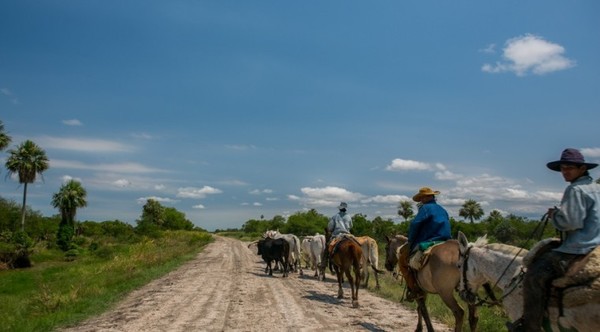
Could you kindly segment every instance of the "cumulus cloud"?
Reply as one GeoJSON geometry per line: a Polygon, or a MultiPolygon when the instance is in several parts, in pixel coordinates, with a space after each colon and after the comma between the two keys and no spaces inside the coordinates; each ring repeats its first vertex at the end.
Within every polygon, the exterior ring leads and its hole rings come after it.
{"type": "Polygon", "coordinates": [[[585,157],[596,158],[600,158],[600,148],[582,148],[580,151],[585,157]]]}
{"type": "Polygon", "coordinates": [[[179,188],[176,196],[182,198],[191,198],[200,199],[204,198],[208,195],[215,194],[219,194],[223,192],[219,189],[208,186],[205,186],[201,188],[189,187],[179,188]]]}
{"type": "Polygon", "coordinates": [[[131,183],[129,180],[125,179],[119,179],[115,181],[114,180],[113,184],[118,187],[128,187],[132,184],[131,183]]]}
{"type": "Polygon", "coordinates": [[[169,198],[160,197],[154,196],[150,196],[148,197],[141,197],[137,199],[137,203],[140,204],[146,204],[148,200],[152,199],[161,203],[172,203],[177,202],[179,201],[169,198]]]}
{"type": "Polygon", "coordinates": [[[316,188],[307,187],[301,188],[301,192],[305,195],[301,197],[289,194],[288,199],[298,201],[302,204],[311,207],[330,207],[337,206],[342,201],[349,202],[357,202],[364,198],[365,196],[359,193],[355,193],[339,187],[331,186],[316,188]]]}
{"type": "Polygon", "coordinates": [[[514,72],[516,75],[521,76],[531,73],[538,75],[546,74],[552,72],[568,69],[576,65],[576,62],[564,56],[565,51],[564,47],[558,44],[550,42],[541,37],[530,34],[509,39],[505,44],[502,55],[503,60],[492,64],[484,64],[481,71],[491,73],[514,72]]]}
{"type": "Polygon", "coordinates": [[[80,126],[84,125],[78,120],[76,119],[72,119],[68,120],[63,120],[62,123],[68,126],[80,126]]]}
{"type": "Polygon", "coordinates": [[[201,204],[198,204],[191,207],[194,209],[205,209],[205,206],[201,204]]]}
{"type": "Polygon", "coordinates": [[[412,202],[412,198],[407,197],[409,196],[401,195],[377,195],[372,197],[371,197],[361,200],[361,203],[367,204],[372,203],[381,204],[385,204],[398,205],[401,201],[405,201],[407,200],[412,202]]]}
{"type": "Polygon", "coordinates": [[[397,158],[392,161],[390,165],[386,166],[386,170],[391,171],[399,171],[416,170],[420,171],[425,170],[430,170],[433,168],[430,164],[412,160],[408,160],[402,159],[397,158]]]}
{"type": "Polygon", "coordinates": [[[82,182],[81,178],[75,178],[69,175],[65,175],[61,177],[62,181],[62,183],[66,183],[70,181],[70,180],[74,180],[81,183],[82,182]]]}

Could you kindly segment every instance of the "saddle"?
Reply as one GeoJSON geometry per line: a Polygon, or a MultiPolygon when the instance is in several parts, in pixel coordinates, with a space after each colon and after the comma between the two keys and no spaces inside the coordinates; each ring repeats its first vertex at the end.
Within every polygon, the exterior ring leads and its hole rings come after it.
{"type": "Polygon", "coordinates": [[[342,234],[332,239],[329,244],[328,249],[331,257],[332,256],[337,252],[337,250],[339,245],[342,241],[346,239],[350,239],[354,241],[360,246],[360,245],[354,236],[354,235],[347,233],[349,234],[342,234]]]}
{"type": "Polygon", "coordinates": [[[420,243],[417,247],[419,249],[415,251],[410,257],[409,261],[409,265],[413,270],[418,271],[424,266],[426,265],[429,259],[432,249],[437,246],[446,242],[444,241],[429,241],[420,243]]]}
{"type": "MultiPolygon", "coordinates": [[[[555,306],[560,308],[569,307],[574,307],[586,303],[600,303],[600,248],[599,246],[586,255],[576,259],[567,269],[565,275],[552,281],[551,294],[549,306],[555,306]]],[[[540,254],[557,247],[561,242],[557,239],[546,239],[535,245],[523,260],[524,267],[534,260],[540,254]]]]}

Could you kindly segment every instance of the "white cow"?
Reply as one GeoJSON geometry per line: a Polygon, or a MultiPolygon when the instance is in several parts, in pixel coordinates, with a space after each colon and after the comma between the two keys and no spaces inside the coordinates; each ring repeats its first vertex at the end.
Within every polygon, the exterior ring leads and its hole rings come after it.
{"type": "Polygon", "coordinates": [[[376,283],[376,288],[379,289],[380,287],[378,274],[382,274],[385,272],[378,269],[379,251],[377,242],[372,238],[368,236],[362,236],[354,238],[361,244],[363,254],[361,274],[361,277],[364,282],[365,289],[368,285],[369,277],[369,266],[373,269],[375,277],[376,283]]]}
{"type": "Polygon", "coordinates": [[[326,243],[325,236],[318,233],[312,236],[307,236],[303,239],[302,244],[302,254],[303,258],[307,261],[307,265],[315,271],[314,277],[321,280],[324,280],[324,275],[319,268],[321,266],[322,258],[326,243]]]}

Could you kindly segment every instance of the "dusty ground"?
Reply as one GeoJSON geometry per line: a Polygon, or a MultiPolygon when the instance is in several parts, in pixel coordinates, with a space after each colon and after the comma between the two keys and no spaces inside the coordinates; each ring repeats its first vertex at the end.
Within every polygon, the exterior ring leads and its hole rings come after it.
{"type": "MultiPolygon", "coordinates": [[[[175,271],[132,293],[112,310],[67,331],[271,331],[312,331],[325,329],[332,331],[414,331],[417,319],[416,312],[397,303],[378,298],[362,288],[359,292],[359,308],[352,308],[349,298],[350,290],[345,288],[345,299],[337,299],[337,283],[332,275],[328,275],[325,282],[313,280],[311,271],[305,271],[304,277],[292,272],[288,278],[282,278],[279,272],[270,277],[264,273],[265,265],[257,255],[255,247],[248,248],[246,243],[234,239],[217,237],[215,242],[207,246],[196,258],[175,271]]],[[[435,331],[452,331],[446,326],[434,321],[435,331]]]]}

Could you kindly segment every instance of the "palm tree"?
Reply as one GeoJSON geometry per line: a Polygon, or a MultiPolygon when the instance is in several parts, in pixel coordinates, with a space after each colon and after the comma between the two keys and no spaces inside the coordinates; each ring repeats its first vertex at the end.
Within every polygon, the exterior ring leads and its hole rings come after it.
{"type": "Polygon", "coordinates": [[[413,216],[414,213],[411,202],[407,200],[403,200],[405,201],[401,201],[398,207],[398,215],[403,217],[405,221],[407,221],[409,217],[413,216]]]}
{"type": "Polygon", "coordinates": [[[7,134],[6,133],[4,129],[4,125],[1,120],[0,123],[0,151],[4,150],[10,143],[12,141],[11,137],[7,134]]]}
{"type": "Polygon", "coordinates": [[[484,214],[484,212],[480,204],[474,200],[470,199],[466,201],[465,202],[459,212],[459,216],[467,218],[469,218],[471,223],[473,223],[475,218],[475,220],[479,220],[484,214]]]}
{"type": "Polygon", "coordinates": [[[63,250],[68,250],[72,237],[75,232],[75,216],[78,208],[87,206],[87,202],[86,199],[87,193],[79,181],[71,179],[60,188],[58,192],[53,195],[51,204],[60,210],[61,220],[57,237],[59,244],[63,250]]]}
{"type": "Polygon", "coordinates": [[[30,140],[27,140],[15,149],[8,150],[9,156],[5,164],[8,171],[8,176],[17,173],[19,177],[19,183],[24,184],[23,199],[23,203],[21,213],[21,230],[24,231],[27,189],[28,183],[33,183],[36,179],[37,174],[43,175],[42,174],[49,166],[49,162],[47,157],[45,151],[30,140]]]}

